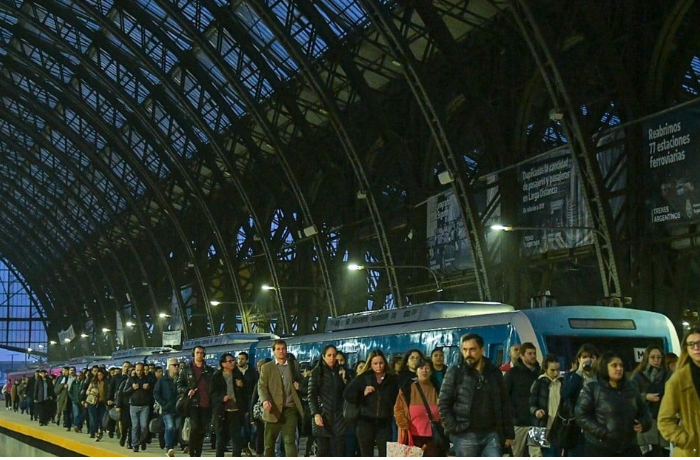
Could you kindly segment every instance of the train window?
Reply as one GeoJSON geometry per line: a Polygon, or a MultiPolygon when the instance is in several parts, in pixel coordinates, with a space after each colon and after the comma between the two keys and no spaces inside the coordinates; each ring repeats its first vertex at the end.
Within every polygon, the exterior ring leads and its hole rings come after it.
{"type": "Polygon", "coordinates": [[[572,329],[590,329],[623,330],[636,330],[636,325],[634,320],[628,319],[601,319],[597,318],[593,319],[585,319],[569,318],[569,324],[572,329]]]}
{"type": "Polygon", "coordinates": [[[502,364],[504,355],[503,344],[498,344],[489,344],[487,348],[488,352],[488,356],[492,363],[500,367],[502,364]]]}
{"type": "Polygon", "coordinates": [[[578,336],[574,337],[570,336],[546,336],[545,341],[547,349],[542,351],[544,355],[552,353],[558,356],[561,362],[563,358],[566,369],[570,368],[578,350],[583,343],[591,343],[602,353],[606,351],[613,351],[619,354],[625,364],[626,370],[631,370],[636,366],[639,361],[639,353],[645,349],[649,345],[655,345],[660,347],[665,350],[664,343],[664,339],[659,337],[613,337],[607,336],[585,337],[578,336]]]}

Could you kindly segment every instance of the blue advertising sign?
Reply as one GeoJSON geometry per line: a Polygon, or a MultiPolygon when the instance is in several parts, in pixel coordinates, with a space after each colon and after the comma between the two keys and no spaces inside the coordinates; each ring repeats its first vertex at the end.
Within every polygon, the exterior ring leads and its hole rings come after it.
{"type": "Polygon", "coordinates": [[[658,116],[643,124],[643,142],[645,171],[647,175],[645,182],[648,186],[645,203],[646,218],[651,227],[653,233],[657,234],[669,228],[700,222],[700,108],[693,107],[658,116]]]}

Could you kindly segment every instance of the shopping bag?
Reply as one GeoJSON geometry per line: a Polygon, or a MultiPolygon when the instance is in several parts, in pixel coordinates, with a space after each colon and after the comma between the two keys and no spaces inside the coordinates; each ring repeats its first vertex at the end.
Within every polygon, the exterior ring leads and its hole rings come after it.
{"type": "Polygon", "coordinates": [[[181,432],[181,436],[182,440],[186,442],[190,440],[191,428],[191,421],[190,417],[186,417],[183,422],[183,424],[181,432]]]}
{"type": "Polygon", "coordinates": [[[531,426],[528,431],[528,446],[540,447],[549,448],[550,444],[547,438],[547,428],[545,427],[531,426]]]}
{"type": "Polygon", "coordinates": [[[415,446],[411,446],[403,444],[396,442],[387,442],[387,457],[423,457],[423,449],[419,447],[415,446]]]}

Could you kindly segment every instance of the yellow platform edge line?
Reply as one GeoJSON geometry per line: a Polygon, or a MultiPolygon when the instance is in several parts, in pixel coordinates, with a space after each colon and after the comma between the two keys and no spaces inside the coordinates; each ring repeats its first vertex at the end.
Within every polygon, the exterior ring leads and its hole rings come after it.
{"type": "Polygon", "coordinates": [[[127,455],[121,454],[95,446],[95,447],[41,430],[26,426],[26,425],[9,421],[0,418],[0,426],[12,431],[62,447],[72,452],[90,457],[127,457],[127,455]]]}

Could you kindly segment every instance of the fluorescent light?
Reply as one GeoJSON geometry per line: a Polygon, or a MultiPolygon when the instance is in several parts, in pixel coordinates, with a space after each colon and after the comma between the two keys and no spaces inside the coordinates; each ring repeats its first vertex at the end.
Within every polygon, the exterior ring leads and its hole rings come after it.
{"type": "Polygon", "coordinates": [[[365,268],[363,265],[353,264],[349,264],[348,266],[348,270],[355,271],[363,270],[365,268]]]}
{"type": "Polygon", "coordinates": [[[210,300],[210,305],[215,306],[217,306],[221,304],[221,302],[216,300],[212,300],[211,302],[210,300]]]}

